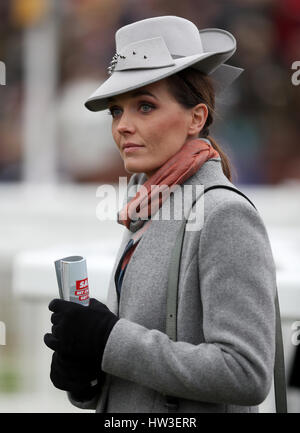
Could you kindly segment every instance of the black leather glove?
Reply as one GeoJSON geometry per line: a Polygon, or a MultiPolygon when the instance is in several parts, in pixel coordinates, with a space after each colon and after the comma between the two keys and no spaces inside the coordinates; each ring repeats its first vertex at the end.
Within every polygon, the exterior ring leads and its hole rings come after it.
{"type": "Polygon", "coordinates": [[[55,387],[62,390],[70,392],[72,397],[73,398],[78,401],[86,401],[91,400],[94,396],[100,392],[106,374],[96,365],[89,365],[81,361],[70,360],[61,356],[56,352],[54,352],[52,358],[50,376],[50,378],[55,387]]]}
{"type": "Polygon", "coordinates": [[[52,333],[45,334],[44,339],[45,344],[64,358],[95,363],[101,368],[102,359],[105,346],[111,331],[115,324],[119,320],[117,316],[110,311],[107,306],[91,297],[90,302],[88,307],[72,302],[59,299],[55,299],[51,301],[48,308],[53,312],[51,317],[52,327],[52,333]]]}
{"type": "Polygon", "coordinates": [[[295,352],[289,377],[288,384],[291,387],[300,388],[300,346],[299,344],[296,348],[296,352],[295,352]]]}

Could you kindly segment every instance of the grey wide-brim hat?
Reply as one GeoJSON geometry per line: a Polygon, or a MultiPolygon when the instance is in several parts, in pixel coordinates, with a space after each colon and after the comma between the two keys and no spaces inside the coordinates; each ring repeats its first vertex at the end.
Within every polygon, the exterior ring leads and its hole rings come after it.
{"type": "Polygon", "coordinates": [[[233,35],[226,30],[215,28],[209,28],[200,30],[190,21],[184,18],[175,16],[159,16],[138,21],[120,28],[115,34],[116,46],[116,52],[108,68],[109,78],[102,83],[88,99],[85,103],[86,108],[92,111],[99,111],[108,108],[108,98],[117,95],[133,90],[172,75],[188,67],[192,67],[207,74],[213,79],[216,97],[223,91],[230,86],[235,79],[242,73],[244,69],[224,64],[236,51],[236,41],[233,35]]]}

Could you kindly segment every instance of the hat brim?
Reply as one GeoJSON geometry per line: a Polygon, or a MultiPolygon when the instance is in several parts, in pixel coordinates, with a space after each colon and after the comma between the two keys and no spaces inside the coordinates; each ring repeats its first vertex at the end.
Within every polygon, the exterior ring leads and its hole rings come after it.
{"type": "Polygon", "coordinates": [[[236,42],[232,35],[226,31],[219,29],[202,29],[200,32],[205,52],[191,56],[174,59],[174,65],[168,67],[145,69],[134,69],[118,71],[114,71],[110,77],[101,85],[97,89],[88,99],[85,103],[85,107],[91,111],[100,111],[108,108],[109,100],[110,97],[122,94],[136,89],[160,80],[172,75],[190,66],[211,76],[215,82],[215,91],[217,96],[236,79],[243,69],[223,64],[234,52],[236,48],[236,42]],[[214,50],[218,47],[218,51],[214,50]]]}

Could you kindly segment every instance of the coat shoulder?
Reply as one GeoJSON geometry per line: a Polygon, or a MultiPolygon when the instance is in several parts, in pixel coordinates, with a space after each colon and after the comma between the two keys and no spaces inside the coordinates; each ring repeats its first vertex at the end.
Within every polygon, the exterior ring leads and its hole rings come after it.
{"type": "MultiPolygon", "coordinates": [[[[234,203],[245,203],[248,208],[257,212],[250,202],[242,194],[246,195],[243,191],[241,187],[237,186],[227,178],[223,171],[220,159],[212,159],[203,164],[203,166],[190,178],[184,184],[196,186],[202,185],[204,191],[210,187],[218,187],[205,192],[204,197],[204,221],[210,213],[217,209],[221,209],[222,205],[227,206],[234,205],[234,203]],[[240,193],[236,191],[235,190],[241,191],[240,193]]],[[[247,198],[253,203],[252,197],[247,198]]]]}
{"type": "Polygon", "coordinates": [[[225,185],[229,186],[235,189],[236,191],[221,187],[210,190],[205,193],[204,200],[205,220],[213,213],[217,212],[221,212],[232,207],[236,208],[241,207],[250,212],[253,213],[253,212],[259,216],[259,211],[252,205],[255,205],[251,197],[249,197],[239,188],[230,182],[225,185]],[[239,191],[243,194],[241,194],[237,191],[239,191]],[[251,205],[250,201],[253,203],[251,205]]]}

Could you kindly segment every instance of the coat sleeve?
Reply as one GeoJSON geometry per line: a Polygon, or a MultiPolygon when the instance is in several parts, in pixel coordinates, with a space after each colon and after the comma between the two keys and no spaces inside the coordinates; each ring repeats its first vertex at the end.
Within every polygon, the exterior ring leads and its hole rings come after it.
{"type": "Polygon", "coordinates": [[[104,352],[102,367],[106,372],[151,388],[168,395],[205,402],[245,405],[258,405],[268,396],[272,381],[275,351],[275,305],[276,277],[275,266],[269,241],[263,221],[257,212],[250,204],[239,201],[228,200],[216,206],[207,219],[202,229],[197,259],[198,263],[201,299],[203,306],[203,330],[206,342],[196,345],[181,341],[174,342],[159,330],[149,329],[123,318],[118,321],[111,333],[104,352]]]}

